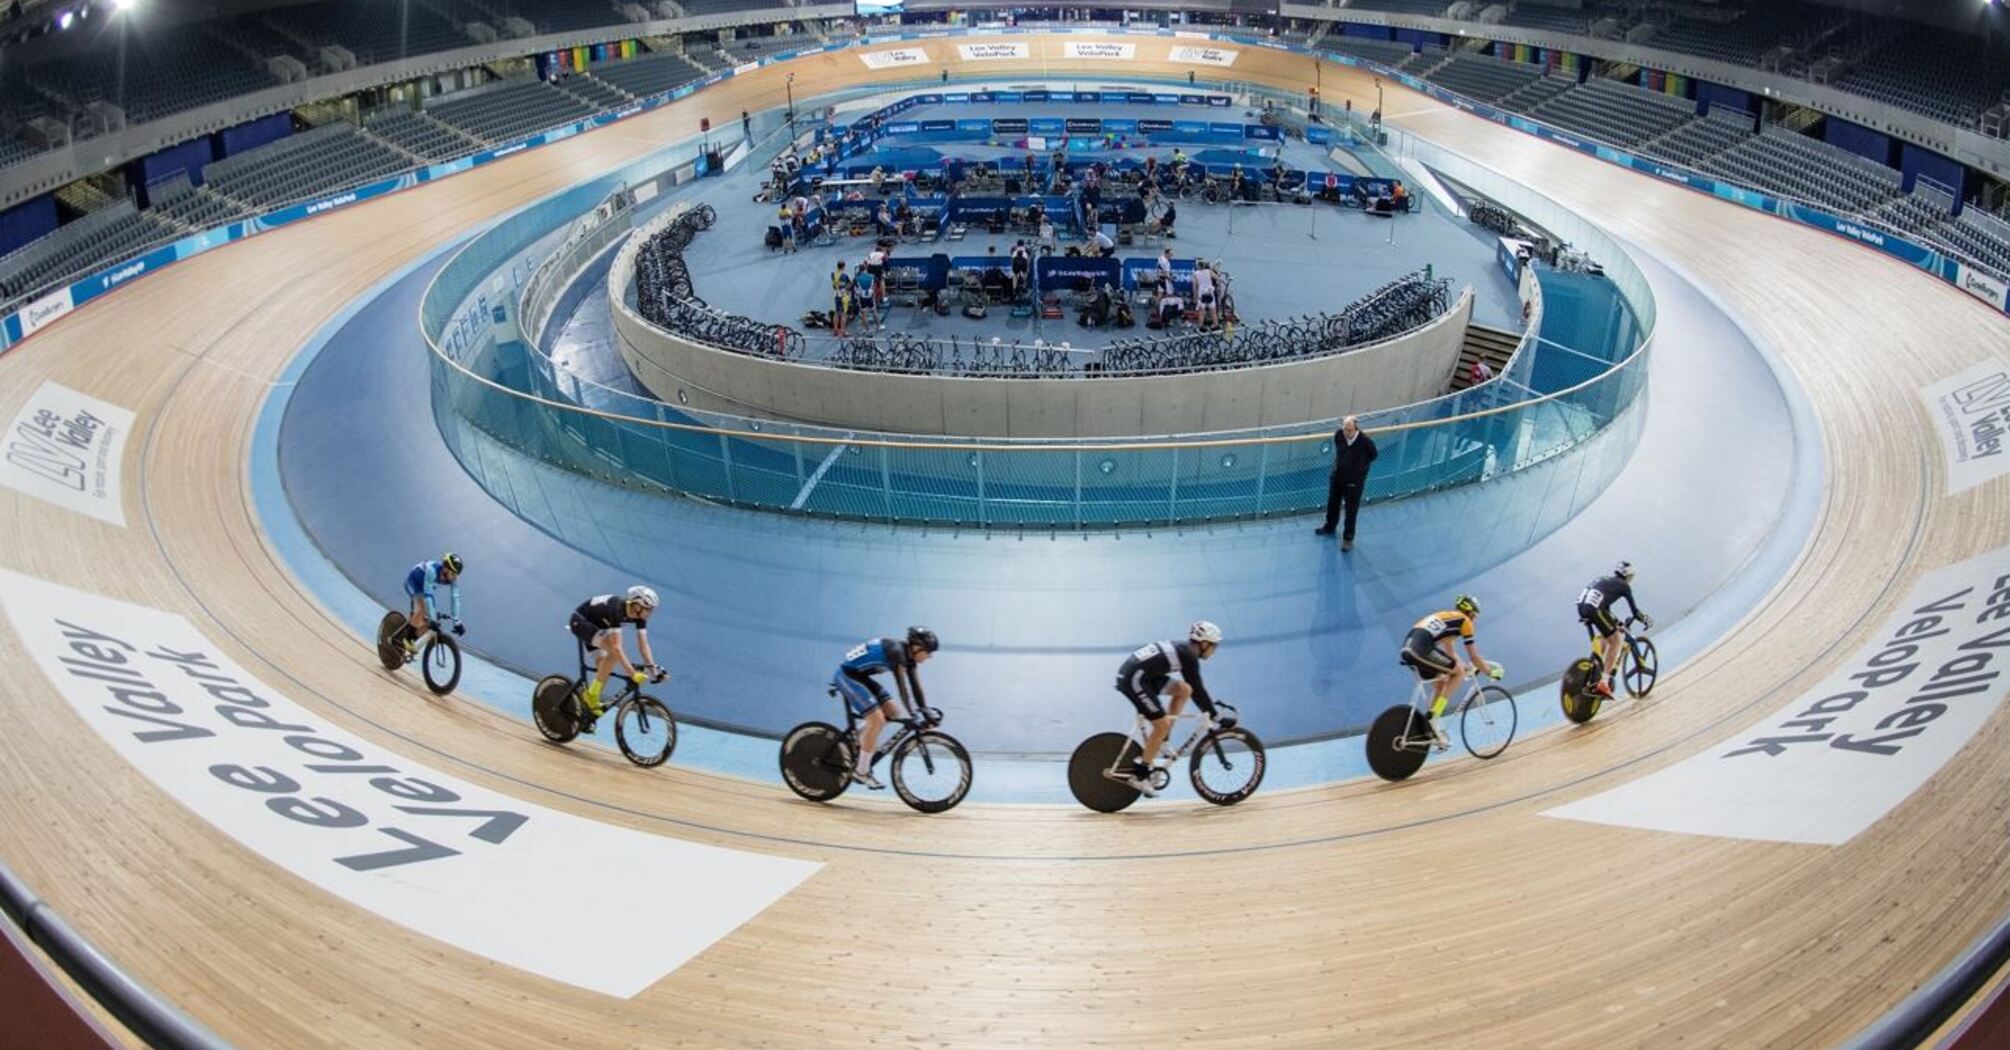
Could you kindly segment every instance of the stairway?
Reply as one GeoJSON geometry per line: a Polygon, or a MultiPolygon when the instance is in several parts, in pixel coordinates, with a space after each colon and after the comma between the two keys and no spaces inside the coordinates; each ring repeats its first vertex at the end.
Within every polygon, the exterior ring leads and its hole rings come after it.
{"type": "Polygon", "coordinates": [[[1520,342],[1521,334],[1513,331],[1472,323],[1467,326],[1458,363],[1448,387],[1449,391],[1463,390],[1472,385],[1472,369],[1475,361],[1484,360],[1496,376],[1502,372],[1520,342]]]}

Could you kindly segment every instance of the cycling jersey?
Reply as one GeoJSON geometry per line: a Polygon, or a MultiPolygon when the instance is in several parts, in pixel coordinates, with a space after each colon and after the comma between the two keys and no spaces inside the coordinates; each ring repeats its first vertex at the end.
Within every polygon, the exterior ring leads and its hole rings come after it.
{"type": "Polygon", "coordinates": [[[1157,699],[1171,677],[1176,675],[1190,687],[1196,704],[1206,713],[1213,715],[1216,707],[1202,680],[1200,671],[1201,661],[1191,642],[1162,640],[1147,644],[1132,653],[1119,668],[1116,687],[1145,717],[1155,720],[1166,714],[1157,699]]]}
{"type": "Polygon", "coordinates": [[[848,650],[832,679],[832,684],[844,698],[853,712],[862,715],[891,698],[876,679],[877,674],[890,673],[895,676],[897,685],[905,684],[908,695],[918,707],[925,703],[916,667],[904,641],[885,637],[868,640],[848,650]]]}
{"type": "Polygon", "coordinates": [[[1626,601],[1630,612],[1637,615],[1638,611],[1629,582],[1615,575],[1608,575],[1593,581],[1578,597],[1577,607],[1581,622],[1585,624],[1588,632],[1595,635],[1611,634],[1621,629],[1617,619],[1613,614],[1612,607],[1622,598],[1626,601]]]}
{"type": "Polygon", "coordinates": [[[440,561],[432,560],[417,564],[408,571],[404,586],[408,598],[424,598],[428,615],[437,618],[436,590],[443,584],[449,589],[451,609],[451,619],[459,620],[461,611],[458,583],[446,581],[443,577],[443,566],[440,561]]]}
{"type": "Polygon", "coordinates": [[[1429,635],[1430,641],[1435,643],[1456,635],[1466,642],[1474,641],[1474,626],[1472,617],[1455,610],[1440,610],[1421,619],[1413,626],[1412,633],[1422,632],[1429,635]]]}

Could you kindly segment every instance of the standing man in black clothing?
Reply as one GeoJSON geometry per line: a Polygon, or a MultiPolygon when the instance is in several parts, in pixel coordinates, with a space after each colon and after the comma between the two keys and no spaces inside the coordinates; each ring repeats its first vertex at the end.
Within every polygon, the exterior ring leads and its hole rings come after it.
{"type": "Polygon", "coordinates": [[[1344,504],[1345,526],[1342,536],[1342,551],[1352,549],[1359,508],[1370,468],[1378,453],[1374,441],[1359,429],[1356,418],[1350,415],[1344,418],[1340,428],[1334,435],[1334,466],[1329,479],[1329,495],[1325,510],[1324,524],[1315,531],[1317,535],[1332,536],[1344,504]]]}

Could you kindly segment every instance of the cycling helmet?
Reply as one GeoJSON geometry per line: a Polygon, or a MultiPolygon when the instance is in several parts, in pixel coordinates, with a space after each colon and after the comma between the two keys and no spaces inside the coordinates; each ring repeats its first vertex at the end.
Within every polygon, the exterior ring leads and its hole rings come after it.
{"type": "Polygon", "coordinates": [[[1218,644],[1222,641],[1222,632],[1217,625],[1209,621],[1201,620],[1193,623],[1189,632],[1189,639],[1193,642],[1204,642],[1218,644]]]}
{"type": "Polygon", "coordinates": [[[641,605],[644,609],[653,610],[659,606],[659,599],[657,594],[651,587],[637,585],[629,588],[626,594],[627,601],[641,605]]]}
{"type": "Polygon", "coordinates": [[[1635,578],[1636,572],[1635,568],[1630,561],[1620,561],[1614,570],[1614,575],[1623,580],[1630,582],[1635,578]]]}
{"type": "Polygon", "coordinates": [[[1477,616],[1480,612],[1480,606],[1476,599],[1467,594],[1462,594],[1456,597],[1454,605],[1455,609],[1470,616],[1477,616]]]}
{"type": "Polygon", "coordinates": [[[445,554],[441,561],[442,567],[447,574],[457,577],[464,569],[463,559],[459,555],[450,552],[445,554]]]}
{"type": "Polygon", "coordinates": [[[909,647],[932,653],[939,651],[939,640],[935,632],[924,626],[917,626],[908,627],[906,634],[906,640],[909,647]]]}

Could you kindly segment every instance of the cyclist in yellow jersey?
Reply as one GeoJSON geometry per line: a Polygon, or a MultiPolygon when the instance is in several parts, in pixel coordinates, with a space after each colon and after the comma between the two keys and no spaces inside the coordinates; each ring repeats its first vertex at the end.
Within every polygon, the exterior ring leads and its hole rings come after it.
{"type": "Polygon", "coordinates": [[[1408,633],[1400,653],[1401,662],[1413,668],[1422,680],[1435,683],[1435,694],[1428,712],[1430,727],[1436,748],[1443,750],[1450,746],[1438,723],[1451,694],[1458,690],[1468,674],[1468,667],[1457,659],[1453,646],[1454,637],[1462,641],[1474,667],[1484,668],[1494,680],[1500,680],[1504,672],[1500,665],[1487,663],[1478,649],[1474,624],[1480,612],[1479,603],[1469,595],[1461,594],[1456,598],[1452,609],[1435,612],[1419,620],[1408,633]]]}

